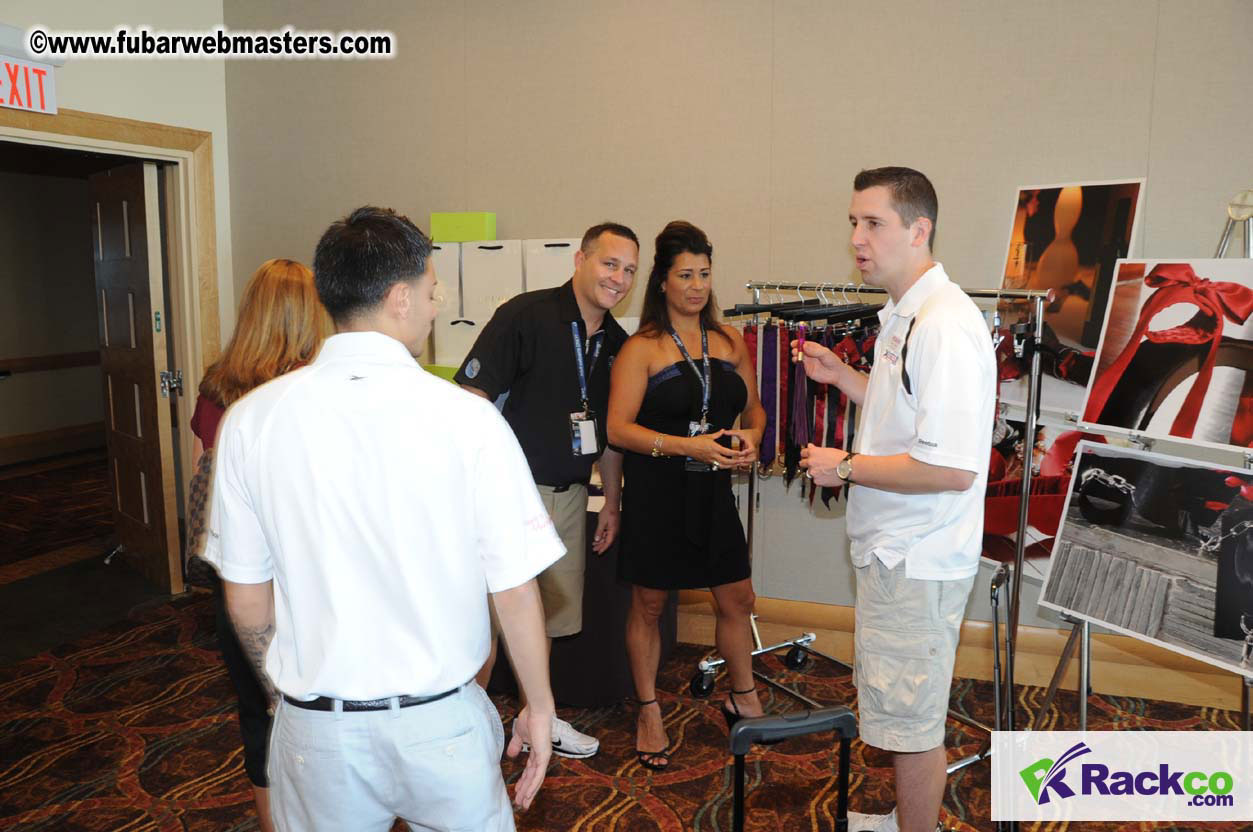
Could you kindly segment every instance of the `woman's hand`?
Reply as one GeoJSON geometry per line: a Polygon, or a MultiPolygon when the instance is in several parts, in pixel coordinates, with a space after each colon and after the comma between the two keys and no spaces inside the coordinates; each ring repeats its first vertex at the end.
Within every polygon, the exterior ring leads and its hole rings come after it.
{"type": "Polygon", "coordinates": [[[724,433],[738,438],[738,451],[743,455],[743,459],[736,468],[745,469],[751,468],[752,464],[759,459],[759,446],[760,438],[757,431],[740,429],[730,429],[724,433]]]}
{"type": "Polygon", "coordinates": [[[731,469],[749,464],[756,458],[758,452],[754,444],[746,450],[743,446],[745,432],[736,430],[720,430],[716,432],[688,438],[684,442],[684,455],[698,461],[706,463],[720,469],[731,469]],[[718,439],[726,435],[737,436],[741,438],[741,448],[737,450],[718,443],[718,439]]]}

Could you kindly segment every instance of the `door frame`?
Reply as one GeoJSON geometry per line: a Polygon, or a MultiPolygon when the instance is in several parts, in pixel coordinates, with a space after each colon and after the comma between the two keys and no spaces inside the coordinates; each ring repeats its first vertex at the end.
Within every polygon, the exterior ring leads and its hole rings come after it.
{"type": "MultiPolygon", "coordinates": [[[[163,220],[167,231],[164,251],[170,290],[168,313],[176,368],[183,370],[183,396],[176,397],[175,406],[179,427],[179,441],[175,450],[184,489],[192,473],[193,439],[189,426],[195,398],[205,367],[217,357],[220,349],[219,295],[212,134],[208,132],[73,110],[48,115],[0,108],[0,139],[57,148],[102,152],[169,163],[160,168],[166,196],[163,220]]],[[[170,574],[176,579],[171,589],[174,594],[183,592],[181,552],[169,551],[170,574]]],[[[172,477],[164,486],[168,493],[180,491],[172,477]]],[[[165,518],[176,529],[178,516],[165,518]]]]}

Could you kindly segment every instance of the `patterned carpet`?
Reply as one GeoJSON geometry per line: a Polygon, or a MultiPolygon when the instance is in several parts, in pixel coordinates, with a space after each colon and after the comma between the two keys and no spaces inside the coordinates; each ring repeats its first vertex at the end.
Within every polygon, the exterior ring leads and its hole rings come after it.
{"type": "Polygon", "coordinates": [[[108,538],[113,530],[111,486],[109,482],[107,461],[102,456],[97,459],[27,474],[0,478],[0,566],[67,547],[108,538]]]}
{"type": "MultiPolygon", "coordinates": [[[[76,643],[0,669],[0,829],[75,831],[254,830],[227,678],[214,648],[212,603],[203,593],[133,611],[130,619],[76,643]]],[[[704,648],[681,644],[659,680],[666,722],[677,749],[669,772],[656,774],[639,767],[632,752],[634,707],[564,712],[578,727],[602,737],[602,753],[588,760],[556,760],[536,806],[518,818],[519,830],[666,830],[725,830],[731,827],[730,785],[725,725],[717,710],[725,684],[709,700],[690,697],[686,684],[704,648]]],[[[825,740],[805,737],[749,757],[748,830],[828,830],[834,828],[834,748],[825,740]]],[[[1120,697],[1094,697],[1090,711],[1091,728],[1236,729],[1237,714],[1120,697]]],[[[990,829],[987,762],[961,770],[950,779],[942,820],[961,832],[990,829]]],[[[892,804],[888,757],[855,743],[852,802],[861,811],[886,811],[892,804]]],[[[786,671],[770,657],[760,665],[823,704],[851,703],[854,694],[846,673],[817,659],[800,672],[786,671]]],[[[983,722],[991,721],[990,684],[959,680],[954,689],[953,706],[983,722]]],[[[973,755],[983,740],[978,732],[950,721],[950,758],[973,755]]],[[[1075,696],[1062,693],[1049,716],[1050,728],[1075,728],[1075,696]]],[[[1166,824],[1075,824],[1051,826],[1049,831],[1172,829],[1166,824]]],[[[1026,687],[1019,698],[1025,712],[1037,707],[1043,691],[1026,687]]],[[[767,708],[795,707],[777,694],[767,708]]],[[[1236,824],[1211,824],[1189,829],[1237,829],[1236,824]]],[[[496,702],[506,720],[513,715],[511,703],[496,702]]],[[[506,777],[516,777],[518,764],[506,762],[506,777]]]]}

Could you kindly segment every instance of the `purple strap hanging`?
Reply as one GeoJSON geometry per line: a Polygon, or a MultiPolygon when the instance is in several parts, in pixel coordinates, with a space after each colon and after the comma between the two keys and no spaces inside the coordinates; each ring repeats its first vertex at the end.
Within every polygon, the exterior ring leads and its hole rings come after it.
{"type": "MultiPolygon", "coordinates": [[[[843,409],[847,400],[839,388],[830,384],[827,391],[827,409],[826,432],[824,446],[829,447],[841,447],[837,442],[837,426],[842,425],[843,409]]],[[[825,506],[830,509],[831,499],[839,499],[840,489],[824,486],[821,490],[821,498],[825,506]]],[[[839,338],[834,328],[828,328],[824,331],[822,342],[829,349],[833,350],[839,338]]]]}
{"type": "MultiPolygon", "coordinates": [[[[799,473],[801,450],[807,444],[812,433],[812,409],[808,392],[809,382],[802,363],[798,362],[790,366],[791,374],[785,440],[784,473],[785,483],[790,484],[793,478],[799,473]]],[[[798,342],[803,343],[805,335],[805,325],[799,324],[793,334],[798,342]]]]}
{"type": "MultiPolygon", "coordinates": [[[[812,398],[809,391],[810,384],[802,362],[796,362],[793,366],[792,400],[791,409],[795,416],[792,420],[791,440],[799,449],[809,444],[812,433],[812,398]]],[[[799,324],[795,333],[798,344],[803,347],[806,334],[805,324],[799,324]]]]}
{"type": "Polygon", "coordinates": [[[761,339],[762,357],[760,368],[760,381],[761,399],[766,415],[766,422],[761,442],[759,463],[764,471],[774,462],[776,445],[776,416],[777,408],[778,334],[776,326],[768,324],[763,326],[761,339]]]}

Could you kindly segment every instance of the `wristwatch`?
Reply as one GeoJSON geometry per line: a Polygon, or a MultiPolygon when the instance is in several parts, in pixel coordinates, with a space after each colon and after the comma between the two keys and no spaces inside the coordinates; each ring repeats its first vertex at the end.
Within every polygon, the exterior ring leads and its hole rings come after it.
{"type": "Polygon", "coordinates": [[[853,470],[852,463],[853,459],[856,454],[850,453],[838,463],[835,470],[837,475],[843,482],[850,483],[853,470]]]}

